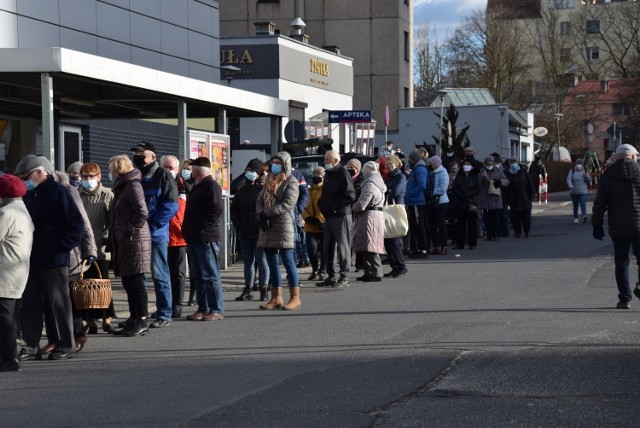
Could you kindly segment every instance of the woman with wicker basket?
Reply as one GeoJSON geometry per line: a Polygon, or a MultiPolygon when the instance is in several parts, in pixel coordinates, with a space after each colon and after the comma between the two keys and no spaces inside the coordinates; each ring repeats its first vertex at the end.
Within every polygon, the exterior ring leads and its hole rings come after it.
{"type": "Polygon", "coordinates": [[[147,322],[148,310],[148,299],[145,272],[150,271],[151,251],[151,237],[147,222],[148,212],[141,183],[141,172],[135,168],[127,155],[118,155],[110,159],[108,163],[110,177],[114,183],[113,187],[114,197],[111,210],[110,241],[115,276],[122,276],[122,283],[127,295],[130,313],[130,317],[125,323],[122,329],[115,331],[114,334],[129,337],[144,335],[150,329],[147,322]]]}

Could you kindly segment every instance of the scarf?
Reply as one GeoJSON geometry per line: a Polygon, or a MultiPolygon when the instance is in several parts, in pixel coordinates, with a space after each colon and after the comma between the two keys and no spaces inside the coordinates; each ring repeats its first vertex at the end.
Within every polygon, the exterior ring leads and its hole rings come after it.
{"type": "Polygon", "coordinates": [[[287,178],[286,174],[283,172],[276,176],[272,173],[268,174],[263,188],[264,190],[263,198],[264,202],[264,208],[266,209],[271,207],[275,205],[276,201],[276,192],[277,190],[287,178]]]}

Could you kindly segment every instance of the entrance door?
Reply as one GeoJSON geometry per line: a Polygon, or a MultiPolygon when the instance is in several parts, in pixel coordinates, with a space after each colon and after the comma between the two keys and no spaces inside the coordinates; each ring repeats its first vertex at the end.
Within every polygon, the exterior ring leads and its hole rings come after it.
{"type": "Polygon", "coordinates": [[[56,158],[56,170],[64,171],[66,172],[69,166],[76,161],[83,161],[82,156],[82,143],[81,128],[76,126],[61,125],[59,131],[58,147],[55,148],[56,158]]]}

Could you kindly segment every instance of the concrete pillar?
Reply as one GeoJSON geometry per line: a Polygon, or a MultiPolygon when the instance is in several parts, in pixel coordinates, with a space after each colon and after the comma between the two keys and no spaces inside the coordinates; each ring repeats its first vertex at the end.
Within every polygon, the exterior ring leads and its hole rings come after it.
{"type": "Polygon", "coordinates": [[[190,155],[189,141],[187,141],[187,106],[185,100],[179,100],[178,105],[178,156],[181,162],[184,159],[189,159],[190,155]]]}
{"type": "Polygon", "coordinates": [[[41,73],[41,100],[43,148],[42,154],[47,158],[55,165],[54,138],[54,117],[53,113],[54,109],[53,102],[53,84],[51,75],[48,73],[41,73]]]}

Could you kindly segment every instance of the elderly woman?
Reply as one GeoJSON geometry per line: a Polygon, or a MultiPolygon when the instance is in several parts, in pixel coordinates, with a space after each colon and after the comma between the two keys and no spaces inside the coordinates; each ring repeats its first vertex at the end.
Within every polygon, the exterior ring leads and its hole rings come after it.
{"type": "MultiPolygon", "coordinates": [[[[407,180],[401,169],[402,165],[402,161],[396,156],[390,156],[386,158],[385,166],[387,177],[385,183],[388,190],[386,197],[389,204],[400,204],[404,205],[404,198],[406,191],[407,180]]],[[[397,278],[407,275],[407,271],[404,257],[403,244],[403,236],[394,238],[384,239],[384,245],[388,256],[389,264],[392,270],[382,276],[387,277],[397,278]]]]}
{"type": "Polygon", "coordinates": [[[378,163],[370,161],[363,166],[362,173],[364,177],[361,194],[351,208],[358,216],[355,239],[355,250],[363,254],[364,266],[364,275],[356,279],[365,282],[380,282],[383,276],[380,255],[385,253],[384,242],[384,220],[382,209],[387,188],[379,171],[378,163]]]}
{"type": "Polygon", "coordinates": [[[309,192],[309,198],[307,206],[301,216],[305,223],[304,229],[307,237],[306,245],[312,268],[312,272],[308,280],[318,279],[322,281],[326,276],[326,261],[322,250],[323,246],[324,228],[325,219],[319,209],[318,202],[322,193],[323,180],[325,175],[325,169],[322,167],[318,167],[313,170],[312,177],[312,183],[309,192]]]}
{"type": "Polygon", "coordinates": [[[426,207],[427,211],[427,217],[429,229],[429,233],[433,241],[433,254],[438,255],[447,255],[447,232],[445,222],[448,210],[449,200],[447,191],[449,187],[449,174],[442,164],[440,156],[432,156],[427,161],[428,169],[432,172],[433,182],[433,192],[430,200],[426,207]]]}
{"type": "Polygon", "coordinates": [[[115,275],[122,277],[122,283],[127,295],[130,317],[121,329],[114,332],[114,334],[129,337],[144,335],[149,329],[147,320],[148,312],[148,298],[145,273],[149,271],[151,266],[151,237],[147,222],[148,212],[141,183],[141,172],[135,168],[127,155],[118,155],[110,159],[108,163],[110,178],[114,183],[111,221],[109,234],[115,275]]]}
{"type": "Polygon", "coordinates": [[[509,182],[502,169],[495,166],[495,161],[493,157],[489,156],[484,159],[484,166],[480,174],[480,191],[478,205],[479,209],[483,210],[485,220],[487,229],[487,235],[484,241],[496,241],[499,234],[499,224],[503,208],[502,188],[508,186],[509,182]],[[490,192],[491,185],[496,191],[490,192]]]}
{"type": "MultiPolygon", "coordinates": [[[[102,178],[100,167],[95,163],[90,162],[82,165],[79,170],[81,180],[79,193],[93,231],[97,252],[96,262],[98,269],[94,265],[85,273],[84,278],[109,278],[109,264],[110,256],[105,250],[108,237],[109,228],[111,203],[114,196],[110,189],[104,187],[101,182],[102,178]]],[[[111,324],[111,317],[116,317],[112,299],[107,309],[86,310],[85,317],[90,334],[97,334],[97,327],[94,322],[94,318],[102,318],[102,330],[107,333],[114,333],[111,324]]]]}
{"type": "Polygon", "coordinates": [[[286,152],[278,152],[271,159],[270,171],[257,200],[257,214],[260,221],[260,231],[257,246],[264,249],[271,275],[272,291],[271,299],[265,304],[260,305],[260,309],[267,310],[283,309],[288,310],[295,310],[301,307],[299,282],[294,250],[295,242],[295,219],[294,212],[299,194],[299,183],[292,175],[291,156],[286,152]],[[288,303],[283,305],[279,259],[281,259],[287,273],[290,293],[290,299],[288,303]]]}

